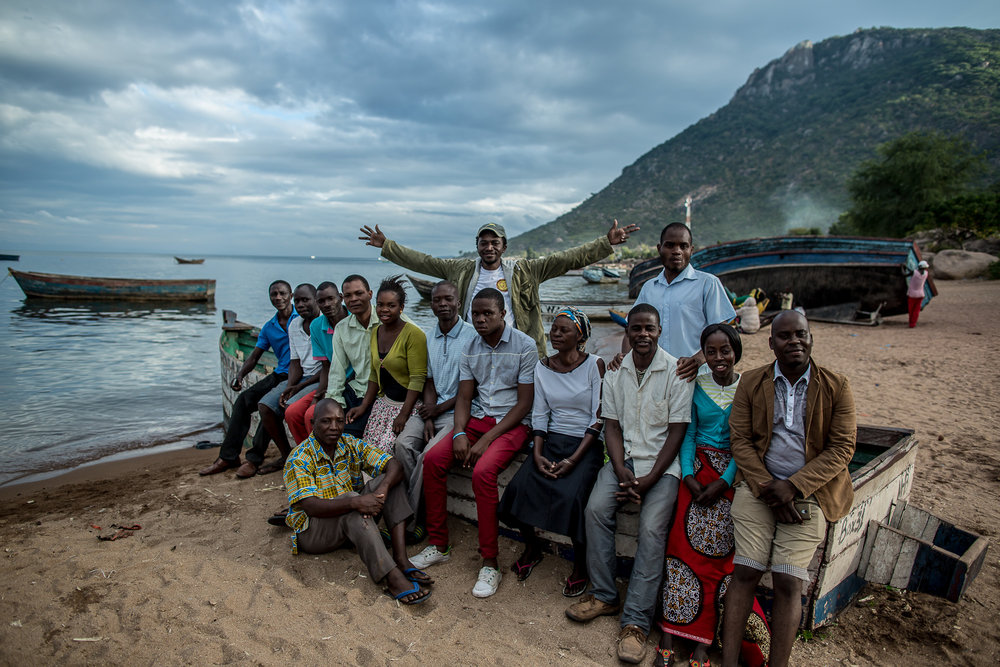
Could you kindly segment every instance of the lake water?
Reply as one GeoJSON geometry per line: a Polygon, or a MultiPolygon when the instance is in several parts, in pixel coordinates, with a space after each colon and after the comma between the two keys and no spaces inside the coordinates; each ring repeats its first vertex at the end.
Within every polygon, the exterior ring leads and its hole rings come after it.
{"type": "MultiPolygon", "coordinates": [[[[236,311],[240,320],[259,325],[274,314],[267,297],[267,286],[279,277],[293,284],[330,280],[339,284],[347,274],[362,274],[375,286],[385,276],[403,272],[398,266],[375,259],[375,250],[358,245],[358,255],[370,255],[368,259],[208,256],[202,265],[177,265],[172,256],[155,254],[22,253],[20,262],[3,264],[21,270],[108,277],[159,278],[215,278],[218,284],[214,303],[201,304],[55,301],[47,299],[27,299],[9,274],[0,285],[0,340],[7,351],[0,359],[0,412],[4,427],[0,432],[0,485],[40,472],[63,469],[123,452],[146,449],[183,440],[220,439],[222,414],[218,342],[223,309],[236,311]]],[[[578,276],[563,276],[542,285],[541,298],[572,302],[626,300],[626,285],[588,285],[578,276]]],[[[412,291],[406,313],[425,330],[436,322],[428,304],[412,291]]]]}

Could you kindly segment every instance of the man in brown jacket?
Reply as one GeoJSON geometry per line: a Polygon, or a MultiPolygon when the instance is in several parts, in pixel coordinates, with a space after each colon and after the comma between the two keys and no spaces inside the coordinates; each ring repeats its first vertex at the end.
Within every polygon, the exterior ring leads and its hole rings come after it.
{"type": "Polygon", "coordinates": [[[769,341],[776,363],[744,373],[736,390],[730,420],[732,454],[739,468],[732,509],[735,532],[734,572],[726,594],[722,636],[723,666],[737,666],[744,626],[751,609],[755,589],[764,571],[771,569],[774,591],[769,665],[776,667],[786,666],[801,617],[801,583],[809,580],[808,566],[826,531],[827,522],[843,518],[854,500],[848,465],[856,447],[856,415],[852,392],[846,378],[811,361],[812,338],[806,318],[796,311],[783,311],[772,322],[769,341]]]}

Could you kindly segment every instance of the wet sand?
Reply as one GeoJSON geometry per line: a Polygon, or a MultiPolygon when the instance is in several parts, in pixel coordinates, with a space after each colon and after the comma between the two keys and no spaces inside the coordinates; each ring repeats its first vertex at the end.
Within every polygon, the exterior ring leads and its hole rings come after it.
{"type": "MultiPolygon", "coordinates": [[[[200,479],[196,473],[215,453],[188,449],[84,468],[40,482],[0,488],[0,661],[6,664],[68,663],[217,664],[234,662],[379,665],[456,664],[617,664],[613,647],[618,622],[605,616],[585,626],[566,620],[560,588],[571,564],[549,554],[523,585],[507,572],[496,596],[482,601],[470,595],[478,565],[474,527],[452,518],[454,557],[430,570],[438,582],[427,604],[401,608],[372,582],[350,549],[322,556],[291,556],[287,531],[266,525],[265,518],[285,503],[279,474],[238,481],[231,473],[200,479]],[[127,538],[103,543],[95,537],[136,522],[143,527],[127,538]]],[[[815,360],[850,375],[861,423],[914,428],[920,444],[911,502],[995,541],[1000,531],[1000,450],[997,429],[1000,406],[1000,282],[941,282],[940,295],[923,314],[917,329],[908,330],[904,317],[895,317],[874,328],[814,324],[815,360]]],[[[1000,559],[994,542],[978,579],[959,603],[871,586],[836,623],[795,646],[792,664],[814,666],[837,664],[992,665],[1000,663],[1000,559]]],[[[770,361],[766,330],[745,338],[744,370],[770,361]]],[[[501,566],[507,568],[519,552],[518,543],[501,537],[501,566]]]]}

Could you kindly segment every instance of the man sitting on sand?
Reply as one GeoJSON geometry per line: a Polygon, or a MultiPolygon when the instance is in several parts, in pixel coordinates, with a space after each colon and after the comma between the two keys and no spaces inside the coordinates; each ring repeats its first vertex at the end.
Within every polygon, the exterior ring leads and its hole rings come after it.
{"type": "MultiPolygon", "coordinates": [[[[239,466],[243,443],[251,424],[252,413],[258,409],[260,401],[270,392],[276,390],[279,394],[284,389],[290,361],[288,334],[289,323],[297,316],[293,307],[290,284],[283,280],[275,280],[269,287],[269,298],[277,313],[263,325],[253,352],[249,355],[233,380],[231,386],[234,390],[241,390],[243,378],[252,371],[265,351],[272,348],[279,364],[273,372],[241,393],[233,403],[232,411],[219,456],[213,464],[199,471],[199,476],[213,475],[239,466]]],[[[268,443],[266,430],[261,425],[254,437],[253,447],[247,458],[254,457],[254,468],[261,463],[268,443]]]]}
{"type": "Polygon", "coordinates": [[[813,342],[806,317],[796,311],[785,310],[772,321],[769,342],[776,362],[744,373],[735,394],[730,419],[732,453],[739,469],[731,513],[735,531],[735,568],[726,594],[722,633],[723,665],[736,667],[745,625],[752,606],[755,589],[764,571],[771,569],[774,594],[771,622],[770,666],[781,667],[787,664],[800,622],[803,584],[811,579],[807,568],[825,534],[828,521],[836,521],[848,513],[853,501],[853,488],[848,467],[856,447],[856,414],[852,392],[846,377],[816,364],[810,357],[813,342]]]}
{"type": "Polygon", "coordinates": [[[404,604],[416,604],[424,601],[432,593],[426,587],[434,581],[410,563],[405,552],[405,522],[412,514],[402,484],[402,469],[394,459],[353,436],[344,435],[344,409],[335,400],[323,399],[315,405],[313,434],[294,449],[284,468],[284,479],[291,509],[285,521],[293,530],[292,551],[316,554],[330,552],[348,542],[354,545],[372,580],[384,583],[393,597],[404,604]],[[380,515],[389,530],[392,544],[392,555],[387,551],[376,522],[380,515]],[[367,483],[363,482],[362,472],[373,478],[367,483]]]}
{"type": "MultiPolygon", "coordinates": [[[[620,228],[616,219],[607,234],[587,244],[563,251],[552,253],[541,259],[501,259],[507,248],[506,232],[500,224],[492,222],[480,226],[476,238],[478,259],[440,259],[408,248],[386,238],[377,225],[373,229],[366,226],[361,228],[363,236],[358,237],[369,245],[382,249],[382,256],[404,268],[445,279],[456,285],[462,302],[471,306],[473,298],[484,288],[498,289],[504,299],[505,319],[508,325],[526,333],[535,340],[538,358],[545,357],[547,353],[539,300],[539,286],[542,282],[561,275],[572,269],[581,268],[602,259],[612,253],[612,246],[626,242],[629,234],[640,229],[633,224],[620,228]]],[[[471,321],[468,310],[460,316],[471,321]]]]}
{"type": "Polygon", "coordinates": [[[679,485],[680,465],[677,455],[691,417],[692,384],[679,378],[677,360],[657,345],[661,332],[658,310],[649,304],[638,304],[628,314],[626,332],[631,347],[618,370],[605,374],[602,403],[608,461],[600,470],[585,511],[587,566],[593,587],[591,593],[565,610],[568,618],[585,623],[601,615],[621,613],[617,655],[622,662],[640,663],[646,654],[646,639],[653,621],[662,576],[665,544],[679,485]],[[624,502],[639,502],[638,544],[623,607],[620,602],[615,579],[616,560],[615,539],[617,511],[624,502]]]}
{"type": "Polygon", "coordinates": [[[455,405],[454,429],[426,452],[424,460],[424,489],[429,546],[411,560],[416,566],[421,568],[449,560],[451,551],[447,523],[447,477],[449,468],[456,462],[472,470],[472,481],[478,521],[479,552],[483,560],[477,581],[472,592],[475,597],[485,598],[495,594],[501,579],[498,561],[498,542],[499,524],[497,512],[499,497],[497,478],[524,446],[530,434],[528,418],[534,395],[534,368],[537,361],[537,352],[533,340],[526,334],[507,325],[504,319],[504,299],[499,291],[487,287],[472,300],[472,323],[479,335],[468,343],[460,363],[458,393],[455,405]]]}

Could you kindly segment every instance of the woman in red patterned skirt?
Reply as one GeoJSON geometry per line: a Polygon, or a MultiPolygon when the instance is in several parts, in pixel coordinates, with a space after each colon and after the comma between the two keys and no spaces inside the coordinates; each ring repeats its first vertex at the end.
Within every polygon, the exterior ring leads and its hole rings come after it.
{"type": "MultiPolygon", "coordinates": [[[[734,536],[730,512],[736,466],[730,451],[728,422],[733,398],[739,379],[734,367],[742,355],[742,344],[738,333],[728,324],[712,324],[702,332],[700,340],[708,371],[697,375],[692,402],[692,417],[680,450],[683,483],[679,489],[674,519],[668,536],[663,591],[663,608],[662,633],[654,665],[671,665],[674,656],[673,637],[678,636],[696,643],[689,662],[692,667],[710,667],[707,651],[717,634],[723,597],[733,568],[734,536]]],[[[748,664],[764,664],[751,659],[748,664]]]]}

